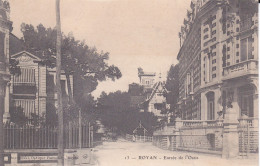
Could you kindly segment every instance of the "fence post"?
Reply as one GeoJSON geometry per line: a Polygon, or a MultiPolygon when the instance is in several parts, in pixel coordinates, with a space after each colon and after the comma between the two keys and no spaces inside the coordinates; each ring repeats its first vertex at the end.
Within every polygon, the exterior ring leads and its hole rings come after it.
{"type": "Polygon", "coordinates": [[[228,108],[226,112],[225,117],[223,124],[224,128],[223,135],[223,145],[222,154],[222,158],[233,158],[238,156],[239,154],[239,142],[238,127],[239,121],[238,123],[237,112],[236,110],[232,108],[228,108]]]}

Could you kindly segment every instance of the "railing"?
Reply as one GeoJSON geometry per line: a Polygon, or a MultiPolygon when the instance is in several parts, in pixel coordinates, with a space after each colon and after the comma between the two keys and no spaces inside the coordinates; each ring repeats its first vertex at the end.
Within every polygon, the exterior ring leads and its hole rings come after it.
{"type": "Polygon", "coordinates": [[[249,126],[250,127],[258,127],[258,118],[252,117],[248,117],[246,118],[242,118],[238,119],[239,123],[239,127],[249,126]]]}
{"type": "Polygon", "coordinates": [[[205,127],[216,127],[223,126],[223,120],[178,120],[180,121],[176,121],[177,126],[181,127],[190,128],[205,127]]]}
{"type": "MultiPolygon", "coordinates": [[[[22,127],[10,125],[5,125],[4,130],[4,141],[5,149],[56,149],[57,147],[58,139],[57,141],[58,135],[58,131],[57,127],[36,127],[26,126],[22,127]]],[[[80,147],[79,140],[79,128],[77,127],[65,127],[64,132],[64,147],[67,148],[78,148],[80,147]]],[[[93,132],[88,132],[90,131],[88,127],[89,126],[83,126],[81,127],[82,131],[81,147],[85,148],[94,146],[93,145],[93,132]]]]}
{"type": "Polygon", "coordinates": [[[240,156],[247,156],[251,153],[258,153],[259,149],[258,151],[259,143],[258,138],[259,133],[258,128],[258,118],[248,117],[241,117],[239,120],[238,130],[239,140],[239,148],[240,156]]]}
{"type": "Polygon", "coordinates": [[[141,136],[135,135],[135,136],[128,134],[126,134],[126,140],[136,142],[152,142],[153,138],[154,137],[146,136],[141,136]]]}
{"type": "Polygon", "coordinates": [[[250,74],[250,72],[254,71],[257,75],[258,71],[258,62],[259,61],[251,59],[253,60],[249,60],[239,63],[238,63],[234,65],[229,66],[224,68],[224,77],[228,77],[232,78],[244,75],[245,74],[250,74]]]}

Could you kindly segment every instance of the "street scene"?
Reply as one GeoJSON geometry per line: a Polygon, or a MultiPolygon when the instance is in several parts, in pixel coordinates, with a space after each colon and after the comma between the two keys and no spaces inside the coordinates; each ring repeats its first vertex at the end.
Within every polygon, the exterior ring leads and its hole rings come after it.
{"type": "Polygon", "coordinates": [[[259,105],[258,94],[259,90],[258,71],[258,1],[252,0],[121,0],[0,0],[0,166],[89,166],[156,166],[179,165],[204,166],[217,165],[254,166],[259,164],[259,105]]]}

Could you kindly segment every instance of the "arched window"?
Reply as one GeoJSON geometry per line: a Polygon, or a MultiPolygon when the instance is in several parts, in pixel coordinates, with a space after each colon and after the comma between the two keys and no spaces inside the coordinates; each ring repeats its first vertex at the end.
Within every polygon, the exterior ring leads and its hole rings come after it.
{"type": "Polygon", "coordinates": [[[214,109],[215,105],[215,96],[214,92],[209,92],[206,94],[207,100],[207,119],[210,120],[214,120],[215,118],[215,107],[214,109]]]}
{"type": "Polygon", "coordinates": [[[251,85],[247,85],[239,87],[239,103],[240,111],[240,115],[244,115],[242,114],[249,116],[249,117],[253,117],[254,115],[254,87],[251,85]]]}

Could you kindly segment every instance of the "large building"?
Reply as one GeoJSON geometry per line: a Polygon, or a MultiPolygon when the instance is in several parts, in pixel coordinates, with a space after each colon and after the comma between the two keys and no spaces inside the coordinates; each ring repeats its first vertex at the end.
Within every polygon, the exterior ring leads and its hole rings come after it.
{"type": "Polygon", "coordinates": [[[179,34],[181,47],[177,57],[180,64],[179,76],[180,80],[179,91],[179,108],[182,114],[182,119],[213,120],[217,119],[221,113],[225,113],[227,102],[231,101],[234,109],[237,110],[237,118],[243,115],[250,117],[258,117],[258,14],[257,1],[253,0],[193,0],[190,5],[191,9],[187,11],[187,18],[184,19],[184,23],[179,34]]]}
{"type": "MultiPolygon", "coordinates": [[[[10,82],[7,87],[5,101],[6,106],[5,111],[8,112],[12,111],[14,109],[20,108],[28,119],[29,124],[33,120],[33,116],[42,117],[40,118],[44,119],[50,111],[55,111],[57,106],[57,94],[55,89],[56,81],[56,72],[55,68],[51,68],[47,66],[44,62],[44,56],[40,53],[32,53],[24,50],[23,41],[17,38],[17,37],[10,33],[9,37],[10,41],[10,49],[9,47],[10,54],[10,58],[15,60],[19,62],[18,65],[20,69],[20,74],[11,74],[10,82]]],[[[65,103],[68,98],[68,84],[64,72],[62,72],[61,79],[61,84],[63,99],[65,103]]],[[[70,80],[72,92],[73,92],[73,78],[74,77],[70,76],[70,80]]]]}

